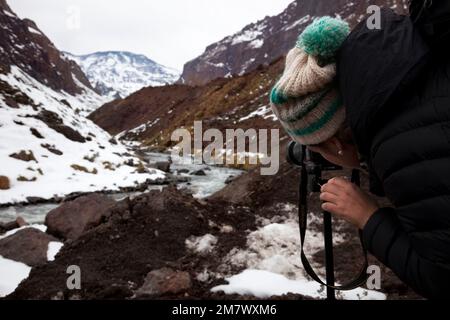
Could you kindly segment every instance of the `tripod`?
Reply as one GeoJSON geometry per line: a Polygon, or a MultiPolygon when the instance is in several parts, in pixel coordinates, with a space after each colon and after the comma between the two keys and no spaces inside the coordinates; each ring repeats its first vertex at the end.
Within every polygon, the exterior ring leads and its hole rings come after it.
{"type": "MultiPolygon", "coordinates": [[[[320,192],[321,185],[325,184],[327,181],[322,178],[322,171],[333,171],[342,170],[342,167],[332,164],[316,153],[309,151],[306,147],[292,141],[288,146],[287,158],[288,162],[295,166],[300,168],[299,199],[299,223],[301,243],[301,259],[305,270],[315,281],[327,287],[327,300],[336,300],[335,290],[350,290],[359,286],[367,280],[367,275],[366,271],[368,265],[367,252],[363,244],[363,252],[365,259],[365,263],[358,277],[346,284],[339,287],[335,286],[334,258],[333,249],[332,220],[331,213],[323,211],[323,224],[325,256],[326,282],[323,282],[313,269],[310,264],[304,252],[304,247],[307,225],[308,204],[307,197],[310,192],[320,192]]],[[[359,171],[353,169],[352,176],[352,182],[359,186],[360,182],[359,171]]],[[[360,238],[363,237],[360,230],[360,238]]]]}

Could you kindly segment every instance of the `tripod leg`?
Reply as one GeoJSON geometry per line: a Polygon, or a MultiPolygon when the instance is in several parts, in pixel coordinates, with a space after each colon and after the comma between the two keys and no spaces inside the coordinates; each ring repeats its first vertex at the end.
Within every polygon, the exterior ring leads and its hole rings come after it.
{"type": "MultiPolygon", "coordinates": [[[[335,286],[334,271],[334,259],[333,252],[332,229],[332,223],[331,214],[328,212],[324,212],[324,231],[325,253],[326,277],[326,281],[327,285],[335,286]]],[[[327,287],[327,300],[335,300],[335,292],[334,288],[327,287]]]]}

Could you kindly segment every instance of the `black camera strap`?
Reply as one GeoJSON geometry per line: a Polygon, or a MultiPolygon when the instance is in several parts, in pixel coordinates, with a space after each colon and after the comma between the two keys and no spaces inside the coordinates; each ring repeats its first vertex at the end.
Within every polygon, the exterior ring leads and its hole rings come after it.
{"type": "MultiPolygon", "coordinates": [[[[301,172],[299,203],[298,209],[299,211],[299,223],[301,243],[301,260],[304,268],[308,275],[312,277],[316,281],[324,286],[338,290],[352,290],[366,283],[368,276],[367,272],[368,262],[367,250],[362,239],[362,231],[359,229],[359,233],[364,259],[364,264],[356,278],[340,286],[333,286],[329,285],[320,278],[314,270],[308,260],[305,254],[304,249],[305,240],[307,228],[307,220],[308,210],[307,206],[308,182],[307,172],[305,166],[301,167],[301,172]]],[[[352,176],[352,182],[356,182],[359,183],[359,181],[355,181],[355,173],[352,176]]]]}

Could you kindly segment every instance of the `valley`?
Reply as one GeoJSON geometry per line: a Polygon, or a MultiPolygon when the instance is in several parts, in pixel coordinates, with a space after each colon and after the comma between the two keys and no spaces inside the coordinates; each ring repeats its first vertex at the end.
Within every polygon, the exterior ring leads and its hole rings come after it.
{"type": "MultiPolygon", "coordinates": [[[[339,1],[296,0],[282,13],[248,25],[237,33],[208,46],[202,55],[186,63],[182,73],[160,65],[144,56],[124,51],[108,51],[79,56],[60,51],[33,21],[19,18],[4,0],[0,0],[0,181],[0,297],[6,299],[96,300],[101,299],[206,299],[225,300],[244,299],[305,300],[326,298],[325,290],[306,275],[299,258],[298,197],[299,170],[285,161],[288,139],[270,108],[269,93],[283,71],[286,53],[304,27],[316,17],[334,13],[354,25],[364,16],[367,3],[383,3],[403,13],[407,0],[339,1]],[[171,139],[175,130],[195,135],[195,122],[202,123],[201,134],[210,129],[222,134],[224,144],[231,142],[226,130],[280,130],[268,150],[279,163],[277,174],[261,175],[262,161],[250,162],[249,141],[244,143],[246,150],[231,150],[230,158],[244,156],[243,163],[213,165],[206,163],[194,163],[192,158],[169,155],[178,142],[171,139]],[[71,290],[66,286],[67,267],[77,265],[82,273],[81,289],[71,290]]],[[[343,283],[356,273],[362,261],[357,231],[344,221],[335,219],[334,224],[337,281],[343,283]]],[[[352,300],[421,299],[389,270],[381,265],[383,286],[379,291],[362,287],[338,294],[338,298],[352,300]]],[[[315,269],[324,277],[324,253],[320,201],[317,194],[310,194],[310,216],[306,249],[315,269]]],[[[202,141],[195,151],[203,150],[213,141],[202,141]]],[[[363,176],[363,188],[368,189],[368,177],[363,176]]],[[[371,256],[370,263],[380,264],[371,256]]],[[[349,175],[345,170],[338,175],[349,175]]]]}

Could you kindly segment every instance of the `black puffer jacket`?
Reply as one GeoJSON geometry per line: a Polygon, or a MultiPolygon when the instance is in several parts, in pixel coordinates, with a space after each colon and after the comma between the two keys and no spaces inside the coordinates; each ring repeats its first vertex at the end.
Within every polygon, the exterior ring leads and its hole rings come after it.
{"type": "MultiPolygon", "coordinates": [[[[364,241],[370,252],[420,294],[428,298],[450,298],[450,55],[437,39],[448,42],[443,22],[441,6],[439,25],[439,35],[429,31],[435,17],[429,14],[426,19],[414,24],[409,17],[396,15],[390,10],[382,10],[382,30],[369,30],[364,22],[358,25],[345,42],[338,58],[338,69],[340,85],[347,109],[347,118],[361,154],[367,157],[371,173],[373,193],[384,193],[396,208],[382,208],[371,217],[363,231],[364,241]]],[[[437,1],[447,5],[450,1],[437,1]]]]}

